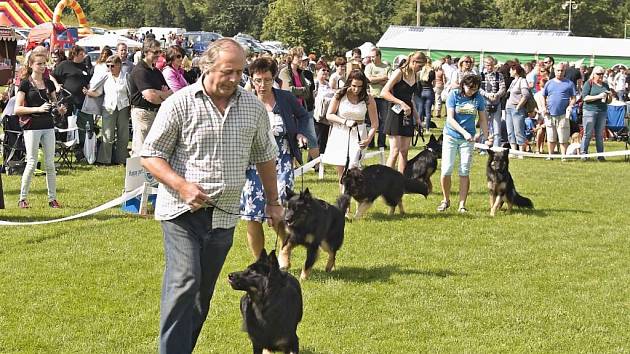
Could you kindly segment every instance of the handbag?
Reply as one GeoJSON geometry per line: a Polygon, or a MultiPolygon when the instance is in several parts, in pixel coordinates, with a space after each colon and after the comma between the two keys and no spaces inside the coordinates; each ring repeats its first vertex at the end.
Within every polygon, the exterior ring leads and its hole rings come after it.
{"type": "Polygon", "coordinates": [[[33,119],[31,115],[21,115],[19,116],[18,117],[18,122],[20,126],[23,130],[26,129],[30,129],[32,125],[32,119],[33,119]]]}

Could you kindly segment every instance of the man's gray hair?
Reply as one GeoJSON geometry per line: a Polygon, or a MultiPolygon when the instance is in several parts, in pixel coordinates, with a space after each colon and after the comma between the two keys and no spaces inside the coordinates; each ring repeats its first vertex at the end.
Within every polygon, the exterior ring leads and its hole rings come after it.
{"type": "Polygon", "coordinates": [[[143,53],[145,54],[150,51],[157,47],[157,48],[161,48],[161,43],[158,41],[154,39],[146,39],[143,44],[143,53]]]}
{"type": "Polygon", "coordinates": [[[231,38],[222,38],[213,42],[203,54],[200,58],[199,62],[199,66],[202,72],[206,73],[211,70],[214,65],[218,59],[220,53],[236,49],[242,53],[244,61],[245,59],[245,51],[239,42],[231,38]]]}

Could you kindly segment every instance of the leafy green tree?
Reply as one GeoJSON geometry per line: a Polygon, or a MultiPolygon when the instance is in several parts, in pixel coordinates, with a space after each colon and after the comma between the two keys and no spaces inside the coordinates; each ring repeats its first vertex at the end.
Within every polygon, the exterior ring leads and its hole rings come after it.
{"type": "Polygon", "coordinates": [[[207,4],[208,6],[207,15],[202,27],[205,30],[221,32],[224,36],[232,36],[240,32],[244,32],[252,35],[257,38],[262,30],[263,22],[267,15],[268,0],[242,0],[238,1],[230,0],[208,0],[207,4]]]}
{"type": "Polygon", "coordinates": [[[278,40],[291,46],[302,46],[308,50],[313,49],[318,47],[320,37],[320,30],[317,22],[313,14],[312,8],[313,2],[308,0],[277,0],[270,3],[268,13],[264,20],[262,30],[261,38],[267,40],[278,40]]]}

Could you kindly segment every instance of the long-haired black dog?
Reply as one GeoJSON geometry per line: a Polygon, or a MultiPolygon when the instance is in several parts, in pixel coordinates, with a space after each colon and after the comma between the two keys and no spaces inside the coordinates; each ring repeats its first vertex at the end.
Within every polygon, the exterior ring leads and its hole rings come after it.
{"type": "Polygon", "coordinates": [[[299,341],[296,331],[303,314],[303,304],[300,284],[291,274],[281,271],[274,250],[267,256],[266,251],[263,249],[258,260],[243,271],[228,274],[228,280],[233,289],[245,291],[245,295],[241,298],[240,307],[243,320],[243,326],[252,341],[253,353],[262,353],[264,349],[272,351],[281,351],[285,353],[299,353],[299,341]]]}
{"type": "Polygon", "coordinates": [[[344,237],[345,217],[339,205],[334,206],[322,200],[313,197],[308,188],[298,194],[287,188],[286,194],[284,222],[288,236],[280,255],[280,266],[286,269],[290,267],[289,254],[296,245],[304,245],[307,249],[306,260],[300,278],[304,280],[308,277],[317,258],[319,247],[329,254],[325,270],[330,273],[335,265],[337,251],[341,248],[344,237]]]}
{"type": "Polygon", "coordinates": [[[443,135],[441,135],[436,139],[433,134],[429,137],[429,141],[426,145],[424,150],[408,161],[403,174],[406,178],[419,179],[427,185],[429,194],[432,192],[432,188],[431,177],[436,170],[438,159],[441,158],[443,135]]]}
{"type": "Polygon", "coordinates": [[[360,219],[378,197],[382,197],[390,208],[390,216],[394,213],[396,206],[398,206],[400,214],[404,214],[404,210],[402,198],[405,193],[416,193],[421,194],[426,197],[428,194],[428,187],[424,182],[419,179],[408,178],[404,176],[399,172],[387,166],[381,165],[371,165],[366,167],[362,170],[356,167],[348,170],[342,178],[342,183],[344,190],[343,195],[338,199],[338,203],[344,212],[348,209],[350,202],[349,195],[356,200],[358,204],[354,218],[360,219]]]}
{"type": "Polygon", "coordinates": [[[505,201],[508,205],[507,210],[511,211],[513,205],[522,208],[533,208],[533,204],[531,200],[522,196],[516,191],[513,179],[509,171],[509,144],[503,152],[495,152],[488,148],[488,159],[486,171],[489,191],[490,195],[490,215],[495,216],[496,211],[500,209],[505,201]]]}

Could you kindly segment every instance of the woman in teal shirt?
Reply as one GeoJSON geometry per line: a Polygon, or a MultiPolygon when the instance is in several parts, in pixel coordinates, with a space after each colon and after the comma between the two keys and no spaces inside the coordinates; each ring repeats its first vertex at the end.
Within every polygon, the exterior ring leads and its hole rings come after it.
{"type": "Polygon", "coordinates": [[[443,199],[437,209],[441,213],[450,207],[451,176],[457,155],[461,156],[458,172],[460,179],[459,203],[458,212],[463,213],[467,212],[465,205],[470,184],[469,173],[472,162],[472,156],[474,144],[474,137],[476,132],[475,123],[475,117],[479,116],[479,122],[484,138],[488,136],[487,114],[485,110],[485,99],[478,93],[481,82],[479,75],[469,74],[462,78],[458,88],[451,91],[448,96],[446,104],[447,108],[446,124],[443,132],[444,136],[442,150],[441,183],[443,199]]]}
{"type": "MultiPolygon", "coordinates": [[[[591,78],[584,84],[582,92],[583,106],[583,121],[584,133],[581,145],[581,154],[588,154],[588,148],[593,130],[595,128],[595,137],[597,154],[604,151],[603,138],[603,134],[607,119],[607,104],[612,98],[609,86],[603,81],[604,69],[600,66],[596,66],[592,72],[591,78]]],[[[599,156],[597,160],[604,161],[604,157],[599,156]]]]}

